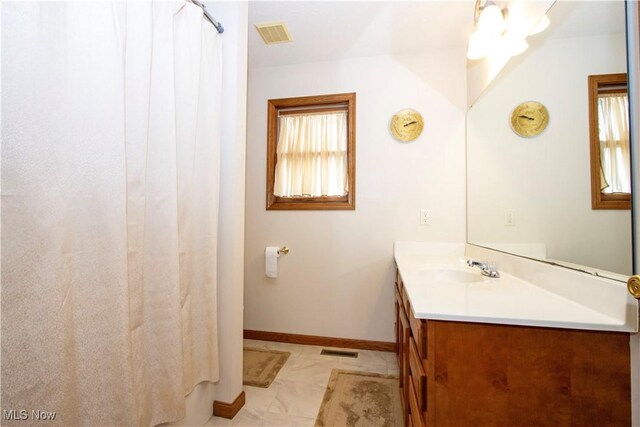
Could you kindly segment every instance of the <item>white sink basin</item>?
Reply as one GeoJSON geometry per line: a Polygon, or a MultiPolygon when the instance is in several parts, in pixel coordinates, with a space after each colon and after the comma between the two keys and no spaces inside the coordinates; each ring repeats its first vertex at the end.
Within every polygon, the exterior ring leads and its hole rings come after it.
{"type": "Polygon", "coordinates": [[[420,271],[419,278],[432,283],[437,282],[471,283],[481,282],[485,281],[485,279],[480,272],[449,268],[431,268],[420,271]]]}
{"type": "Polygon", "coordinates": [[[450,243],[394,242],[394,256],[406,295],[411,304],[414,316],[419,319],[459,321],[530,326],[626,332],[638,332],[638,303],[626,290],[626,283],[588,274],[469,245],[450,243]],[[489,259],[501,266],[501,277],[497,279],[482,276],[479,269],[467,267],[467,259],[489,259]]]}

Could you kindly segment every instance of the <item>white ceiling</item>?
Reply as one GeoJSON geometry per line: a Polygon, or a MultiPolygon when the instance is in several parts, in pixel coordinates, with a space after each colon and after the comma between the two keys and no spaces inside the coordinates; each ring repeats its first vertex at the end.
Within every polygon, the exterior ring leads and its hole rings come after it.
{"type": "Polygon", "coordinates": [[[377,55],[407,53],[454,46],[465,46],[473,27],[474,0],[442,1],[255,1],[249,2],[249,67],[258,67],[324,61],[377,55]],[[256,23],[286,21],[294,42],[266,46],[254,28],[256,23]]]}
{"type": "Polygon", "coordinates": [[[625,32],[625,5],[623,0],[587,1],[558,0],[553,6],[548,13],[551,23],[549,29],[542,33],[546,38],[580,37],[609,34],[620,34],[625,32]]]}
{"type": "MultiPolygon", "coordinates": [[[[465,46],[473,29],[474,0],[369,1],[249,1],[249,67],[273,66],[334,60],[375,55],[410,53],[456,46],[465,46]],[[284,21],[288,26],[294,42],[271,45],[265,45],[255,29],[254,24],[284,21]]],[[[591,1],[558,0],[550,10],[551,27],[536,38],[543,39],[619,33],[624,32],[624,2],[620,0],[591,1]]],[[[498,4],[506,5],[510,1],[502,0],[498,4]]]]}

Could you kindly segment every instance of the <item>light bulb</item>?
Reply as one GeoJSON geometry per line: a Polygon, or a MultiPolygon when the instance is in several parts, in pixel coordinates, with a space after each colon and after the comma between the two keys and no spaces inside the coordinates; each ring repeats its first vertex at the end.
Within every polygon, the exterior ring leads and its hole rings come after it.
{"type": "Polygon", "coordinates": [[[488,3],[482,10],[478,19],[477,26],[477,31],[487,34],[493,34],[500,35],[506,30],[506,24],[501,9],[496,5],[492,3],[488,3]]]}
{"type": "Polygon", "coordinates": [[[481,34],[477,30],[471,36],[469,41],[467,54],[467,58],[471,60],[475,60],[483,58],[487,56],[489,48],[489,45],[486,38],[481,34]]]}
{"type": "Polygon", "coordinates": [[[534,35],[540,33],[546,29],[550,24],[550,21],[547,15],[544,15],[529,34],[530,35],[534,35]]]}

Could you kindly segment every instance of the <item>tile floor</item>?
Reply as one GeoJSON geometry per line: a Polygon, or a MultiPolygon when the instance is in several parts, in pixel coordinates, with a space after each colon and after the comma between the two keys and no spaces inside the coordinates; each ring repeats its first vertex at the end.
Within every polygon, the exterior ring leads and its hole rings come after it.
{"type": "Polygon", "coordinates": [[[393,375],[399,375],[395,353],[363,350],[351,350],[358,352],[358,358],[352,358],[320,355],[320,351],[323,347],[251,340],[244,340],[245,347],[262,348],[291,352],[291,355],[269,388],[261,388],[249,386],[243,386],[246,396],[246,402],[244,406],[232,420],[212,416],[205,426],[268,426],[279,427],[292,426],[297,427],[314,426],[316,418],[332,369],[358,370],[393,375]]]}

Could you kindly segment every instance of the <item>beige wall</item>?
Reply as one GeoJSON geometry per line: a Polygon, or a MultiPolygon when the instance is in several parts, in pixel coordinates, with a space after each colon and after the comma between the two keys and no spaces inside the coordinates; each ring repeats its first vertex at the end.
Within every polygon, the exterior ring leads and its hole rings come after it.
{"type": "Polygon", "coordinates": [[[244,1],[216,1],[210,3],[209,10],[224,26],[223,64],[222,101],[221,176],[218,237],[219,241],[217,259],[219,347],[220,351],[220,380],[215,386],[216,400],[230,404],[242,392],[243,302],[244,260],[245,168],[247,89],[247,53],[248,3],[244,1]]]}
{"type": "Polygon", "coordinates": [[[464,116],[466,107],[464,49],[458,48],[403,57],[382,56],[331,62],[249,69],[249,84],[247,150],[245,288],[245,328],[259,330],[372,340],[393,341],[393,240],[409,240],[465,242],[464,116]],[[356,211],[265,211],[266,137],[267,100],[273,98],[337,93],[357,92],[356,159],[356,211]],[[395,141],[388,132],[389,120],[396,111],[408,107],[418,109],[425,119],[425,129],[419,140],[406,144],[395,141]],[[264,247],[273,246],[289,246],[291,252],[279,259],[279,278],[267,279],[264,274],[264,247]],[[431,216],[431,226],[419,225],[419,209],[429,209],[431,216]]]}

